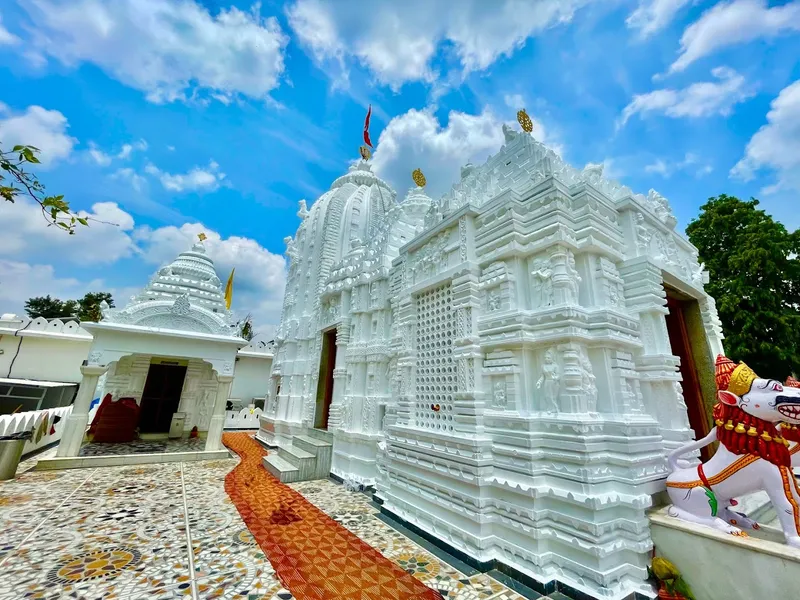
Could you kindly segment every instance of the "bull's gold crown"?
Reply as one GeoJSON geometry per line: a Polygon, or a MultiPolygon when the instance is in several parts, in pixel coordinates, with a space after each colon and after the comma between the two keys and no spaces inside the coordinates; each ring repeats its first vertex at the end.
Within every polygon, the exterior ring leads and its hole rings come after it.
{"type": "Polygon", "coordinates": [[[741,397],[749,392],[753,381],[758,378],[754,371],[744,363],[740,363],[734,370],[731,376],[730,382],[728,386],[729,391],[741,397]]]}

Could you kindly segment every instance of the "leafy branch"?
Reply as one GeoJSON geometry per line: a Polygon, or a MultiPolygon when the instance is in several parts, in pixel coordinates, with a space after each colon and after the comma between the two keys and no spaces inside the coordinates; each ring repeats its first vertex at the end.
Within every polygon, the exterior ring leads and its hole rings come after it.
{"type": "Polygon", "coordinates": [[[49,196],[45,194],[45,187],[37,178],[35,174],[28,172],[24,169],[26,164],[34,165],[41,163],[37,156],[40,152],[37,147],[26,145],[15,145],[10,152],[4,151],[0,147],[0,198],[13,204],[18,197],[27,196],[34,200],[40,206],[42,214],[49,226],[55,225],[73,235],[77,225],[88,226],[90,218],[80,216],[72,212],[69,204],[62,195],[49,196]]]}

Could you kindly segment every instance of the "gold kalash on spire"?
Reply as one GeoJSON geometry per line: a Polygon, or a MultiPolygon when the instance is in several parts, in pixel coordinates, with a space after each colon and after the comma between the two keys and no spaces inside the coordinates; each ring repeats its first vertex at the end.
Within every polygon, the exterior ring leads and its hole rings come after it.
{"type": "Polygon", "coordinates": [[[524,108],[517,112],[517,119],[523,130],[528,133],[531,133],[533,128],[533,124],[531,119],[524,108]]]}

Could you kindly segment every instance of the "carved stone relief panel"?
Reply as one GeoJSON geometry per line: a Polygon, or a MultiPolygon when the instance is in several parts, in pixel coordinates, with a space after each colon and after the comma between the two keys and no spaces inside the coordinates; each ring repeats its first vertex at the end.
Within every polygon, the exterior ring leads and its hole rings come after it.
{"type": "Polygon", "coordinates": [[[605,257],[598,257],[596,276],[600,286],[600,292],[602,296],[601,304],[614,308],[621,309],[625,309],[624,287],[624,283],[614,263],[605,257]]]}
{"type": "Polygon", "coordinates": [[[410,283],[413,284],[434,276],[447,268],[448,264],[448,256],[447,249],[449,237],[449,231],[445,231],[437,235],[413,254],[410,259],[410,283]]]}
{"type": "Polygon", "coordinates": [[[539,402],[538,402],[540,410],[551,413],[556,414],[560,412],[559,398],[562,385],[562,374],[561,369],[558,363],[558,353],[555,347],[546,350],[541,361],[540,374],[535,385],[539,402]]]}

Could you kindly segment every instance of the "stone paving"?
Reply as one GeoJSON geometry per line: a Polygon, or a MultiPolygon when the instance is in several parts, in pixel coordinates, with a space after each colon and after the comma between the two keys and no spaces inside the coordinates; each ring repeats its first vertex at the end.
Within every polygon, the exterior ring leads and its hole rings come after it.
{"type": "Polygon", "coordinates": [[[152,453],[169,453],[203,451],[207,440],[199,438],[191,439],[151,440],[137,440],[125,443],[85,443],[81,448],[79,453],[80,457],[152,453]]]}
{"type": "MultiPolygon", "coordinates": [[[[0,600],[28,598],[121,599],[214,598],[258,600],[292,599],[290,591],[283,589],[273,569],[223,488],[225,477],[239,462],[233,458],[225,460],[53,471],[32,471],[35,460],[22,463],[16,480],[0,483],[0,600]]],[[[305,499],[429,587],[440,591],[444,598],[462,600],[523,600],[521,596],[485,574],[465,575],[377,518],[378,511],[365,494],[350,491],[328,479],[290,485],[305,499]]]]}

